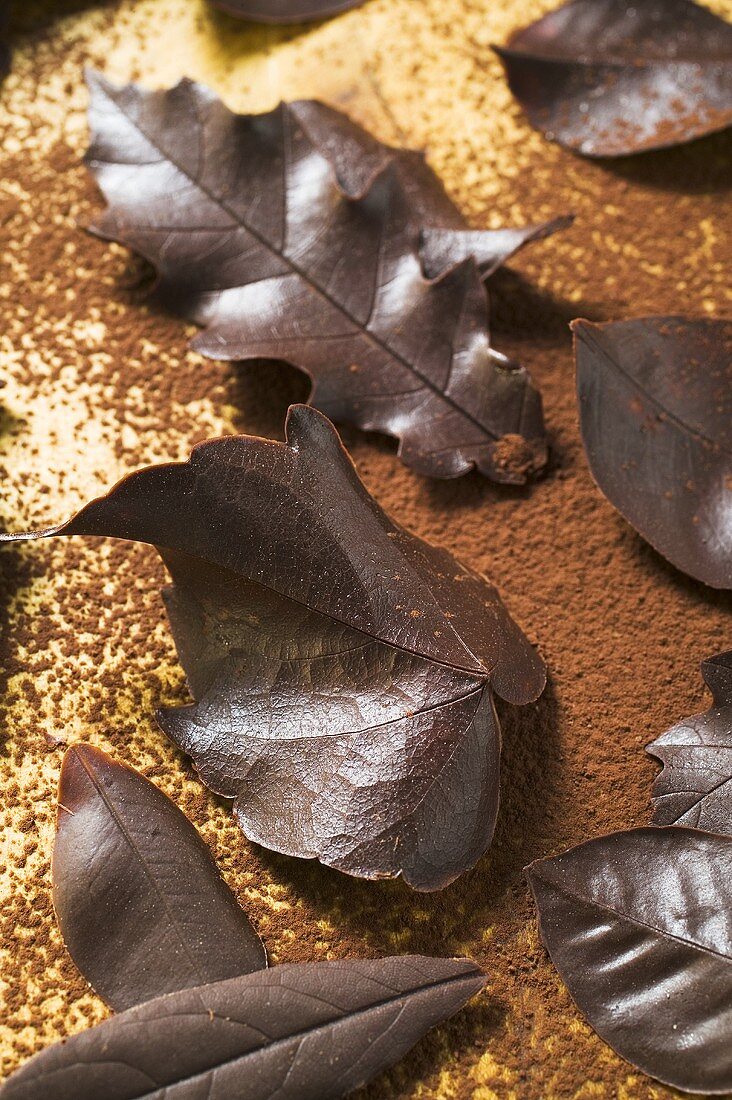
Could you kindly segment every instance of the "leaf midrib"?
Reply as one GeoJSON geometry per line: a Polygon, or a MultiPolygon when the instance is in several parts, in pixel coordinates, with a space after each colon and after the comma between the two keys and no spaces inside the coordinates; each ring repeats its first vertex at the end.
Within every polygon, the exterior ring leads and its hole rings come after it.
{"type": "Polygon", "coordinates": [[[561,885],[554,880],[546,878],[535,871],[536,876],[547,886],[571,901],[579,901],[587,905],[611,914],[618,919],[648,930],[658,938],[672,940],[688,948],[721,960],[728,965],[732,965],[732,957],[668,931],[656,927],[609,904],[601,902],[594,898],[586,896],[578,890],[573,891],[561,885]]]}
{"type": "MultiPolygon", "coordinates": [[[[456,664],[451,661],[425,653],[413,646],[388,640],[360,626],[356,626],[341,617],[313,606],[304,599],[298,599],[261,579],[239,573],[233,568],[221,565],[207,557],[200,556],[178,548],[161,544],[146,543],[157,550],[173,582],[173,588],[185,593],[189,586],[178,583],[174,572],[161,552],[161,548],[196,561],[202,561],[214,568],[222,571],[236,579],[243,578],[247,583],[258,586],[295,605],[306,609],[309,613],[346,628],[379,645],[476,679],[489,680],[492,672],[498,664],[499,654],[491,667],[474,651],[452,624],[428,584],[423,585],[428,593],[430,604],[444,620],[445,627],[463,650],[476,662],[474,666],[456,664]]],[[[59,528],[51,528],[32,537],[43,537],[50,535],[65,534],[62,528],[68,525],[64,524],[59,528]]],[[[500,597],[495,592],[495,600],[501,605],[500,597]]],[[[0,543],[4,539],[0,533],[0,543]]],[[[408,568],[410,562],[405,558],[408,568]]]]}
{"type": "MultiPolygon", "coordinates": [[[[489,680],[492,672],[498,663],[498,655],[491,666],[472,649],[449,621],[431,589],[425,584],[432,605],[444,619],[446,627],[463,650],[475,660],[475,665],[457,664],[449,660],[425,653],[414,647],[390,641],[360,626],[355,626],[339,616],[312,606],[303,600],[283,592],[260,579],[255,579],[210,559],[173,546],[144,539],[86,531],[69,530],[83,512],[63,523],[56,526],[32,531],[9,533],[0,531],[0,544],[39,540],[54,537],[73,537],[77,535],[92,537],[110,537],[123,541],[148,545],[158,552],[173,582],[172,587],[185,591],[186,586],[177,582],[175,575],[165,559],[164,550],[199,561],[229,574],[234,578],[259,586],[311,613],[360,634],[372,642],[471,677],[489,680]]],[[[496,601],[503,606],[499,596],[495,594],[496,601]]]]}
{"type": "Polygon", "coordinates": [[[582,326],[576,329],[577,337],[591,350],[605,358],[630,387],[636,389],[663,417],[667,421],[673,424],[683,433],[708,445],[718,452],[732,459],[732,451],[721,442],[708,436],[703,432],[686,423],[682,418],[665,407],[638,379],[622,366],[618,359],[599,341],[592,329],[582,326]]]}
{"type": "Polygon", "coordinates": [[[201,984],[205,983],[206,975],[199,967],[192,953],[186,937],[183,933],[182,927],[170,908],[167,898],[145,857],[133,838],[120,814],[81,754],[76,753],[77,758],[81,764],[91,783],[119,830],[122,836],[138,860],[140,865],[154,892],[160,899],[171,925],[176,931],[193,973],[197,977],[201,979],[201,984]]]}
{"type": "MultiPolygon", "coordinates": [[[[470,422],[484,435],[495,441],[502,437],[490,429],[421,372],[417,368],[377,336],[368,326],[373,313],[373,307],[378,291],[375,283],[374,295],[368,321],[363,324],[338,302],[289,256],[277,250],[269,241],[240,218],[221,197],[214,194],[186,170],[143,129],[112,97],[103,87],[103,93],[107,99],[161,156],[187,179],[213,203],[218,206],[237,224],[249,233],[273,255],[287,263],[294,274],[311,287],[381,351],[395,360],[439,398],[470,422]]],[[[451,369],[455,358],[455,350],[451,339],[451,369]]],[[[287,143],[283,140],[283,155],[286,163],[287,159],[287,143]]],[[[287,219],[287,203],[285,194],[284,215],[287,219]]],[[[520,419],[516,429],[520,435],[521,424],[520,419]]],[[[524,389],[529,384],[525,381],[524,389]]],[[[102,161],[96,163],[111,163],[102,161]]]]}
{"type": "MultiPolygon", "coordinates": [[[[481,972],[476,968],[474,972],[455,975],[437,982],[429,981],[420,986],[399,992],[370,1003],[366,1007],[335,1019],[310,1025],[249,1051],[241,1053],[184,1077],[164,1084],[156,1084],[153,1091],[139,1092],[125,1100],[144,1100],[158,1092],[169,1089],[181,1084],[195,1081],[219,1070],[250,1058],[255,1058],[262,1052],[269,1053],[298,1040],[302,1041],[310,1035],[349,1023],[400,1000],[408,1001],[421,993],[475,980],[481,977],[481,972]]],[[[191,1017],[195,1019],[204,1016],[211,1021],[215,1019],[229,1024],[233,1023],[259,1030],[256,1026],[241,1020],[234,1021],[230,1018],[217,1015],[203,1005],[201,1013],[193,1011],[174,1014],[176,1019],[191,1017]]],[[[43,1081],[57,1071],[52,1070],[50,1074],[46,1073],[38,1080],[43,1081]]],[[[106,1065],[105,1061],[95,1060],[93,1065],[106,1065]]],[[[307,996],[317,1000],[324,1000],[308,992],[307,996]]],[[[326,1001],[333,1010],[338,1008],[326,1001]]],[[[371,979],[380,984],[386,984],[376,979],[371,979]]]]}
{"type": "MultiPolygon", "coordinates": [[[[247,733],[248,741],[268,745],[283,745],[301,742],[311,743],[321,741],[325,742],[337,738],[349,738],[388,728],[410,720],[414,717],[421,717],[441,710],[445,708],[465,704],[475,696],[479,696],[474,710],[465,726],[463,733],[470,728],[475,720],[483,694],[488,686],[484,684],[468,689],[462,694],[415,710],[411,715],[404,713],[394,718],[358,729],[338,730],[330,733],[270,738],[247,733]]],[[[158,713],[179,714],[187,711],[186,719],[199,729],[206,731],[210,730],[210,725],[191,717],[191,712],[196,710],[210,694],[214,694],[214,690],[210,688],[199,700],[181,707],[160,707],[158,713]]],[[[455,746],[441,768],[440,774],[445,770],[460,744],[460,738],[457,738],[455,746]]],[[[233,797],[227,795],[221,797],[233,797]]]]}

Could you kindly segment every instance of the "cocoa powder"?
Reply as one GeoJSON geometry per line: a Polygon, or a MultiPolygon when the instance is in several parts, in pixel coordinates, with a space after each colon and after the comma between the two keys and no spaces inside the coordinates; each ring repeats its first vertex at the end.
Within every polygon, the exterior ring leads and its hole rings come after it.
{"type": "MultiPolygon", "coordinates": [[[[729,256],[723,209],[732,143],[728,133],[670,151],[607,163],[584,161],[551,145],[529,129],[507,91],[487,44],[551,7],[539,0],[374,0],[347,16],[302,33],[247,28],[188,0],[128,1],[53,20],[51,4],[29,4],[0,99],[3,168],[0,186],[0,372],[4,379],[1,449],[4,525],[13,529],[55,523],[124,473],[144,463],[182,458],[197,439],[234,430],[281,437],[286,406],[308,394],[305,378],[286,364],[216,364],[187,351],[191,327],[155,308],[147,265],[83,232],[101,203],[79,159],[84,145],[82,64],[108,65],[118,78],[166,84],[175,78],[173,54],[242,109],[269,108],[278,96],[319,95],[348,110],[382,137],[423,146],[457,201],[478,224],[511,224],[574,211],[574,227],[528,250],[491,281],[491,327],[496,347],[527,365],[543,390],[553,453],[547,475],[526,490],[497,488],[475,474],[447,484],[420,479],[402,466],[390,441],[344,427],[343,436],[370,491],[398,521],[489,575],[549,664],[550,687],[534,707],[504,710],[503,803],[494,845],[478,866],[442,893],[418,896],[397,883],[366,883],[250,846],[234,824],[227,804],[209,794],[155,726],[154,707],[188,699],[159,596],[165,572],[151,548],[98,540],[67,540],[4,550],[0,558],[3,712],[1,824],[7,841],[0,910],[3,976],[0,1046],[4,1074],[43,1046],[102,1018],[105,1011],[72,965],[54,924],[49,875],[56,779],[65,742],[90,739],[154,779],[194,821],[266,942],[273,962],[410,952],[470,955],[487,969],[488,992],[362,1094],[364,1098],[510,1100],[595,1097],[640,1100],[673,1096],[615,1056],[580,1019],[540,943],[522,865],[597,834],[649,822],[653,764],[642,747],[670,723],[707,705],[698,669],[701,658],[732,645],[732,599],[678,575],[629,528],[592,484],[579,440],[568,321],[670,312],[724,313],[729,256]],[[249,79],[245,51],[270,60],[249,79]]],[[[729,0],[714,9],[732,16],[729,0]]]]}

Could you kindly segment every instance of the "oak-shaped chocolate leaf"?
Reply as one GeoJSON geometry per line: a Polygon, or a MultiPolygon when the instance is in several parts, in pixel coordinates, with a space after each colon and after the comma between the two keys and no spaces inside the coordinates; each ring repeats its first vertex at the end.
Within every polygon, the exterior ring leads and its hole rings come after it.
{"type": "Polygon", "coordinates": [[[433,282],[424,278],[419,253],[419,234],[395,167],[390,163],[356,198],[338,184],[331,162],[320,154],[288,105],[259,116],[236,116],[204,87],[185,81],[167,92],[149,92],[132,85],[120,89],[94,75],[90,116],[94,137],[87,159],[110,205],[96,228],[102,236],[128,244],[150,260],[159,272],[158,295],[167,306],[206,328],[192,345],[205,354],[224,359],[272,358],[292,362],[313,378],[312,402],[332,417],[398,437],[403,461],[425,475],[455,478],[474,467],[499,482],[519,483],[546,461],[541,399],[525,370],[493,355],[486,325],[485,296],[474,259],[464,261],[433,282]]]}
{"type": "Polygon", "coordinates": [[[87,744],[73,745],[65,755],[60,779],[58,820],[52,867],[54,905],[62,935],[73,960],[96,991],[116,1012],[164,994],[258,970],[267,964],[263,945],[228,887],[222,880],[204,842],[182,812],[161,791],[142,776],[87,744]]]}
{"type": "MultiPolygon", "coordinates": [[[[196,704],[160,712],[160,725],[192,758],[206,785],[234,801],[234,811],[247,836],[266,846],[294,856],[311,857],[351,874],[372,878],[400,875],[416,889],[439,889],[476,861],[490,842],[498,806],[500,738],[491,692],[519,705],[537,698],[545,684],[545,666],[507,612],[495,589],[483,578],[394,524],[366,492],[331,423],[311,407],[300,405],[289,410],[286,444],[250,437],[230,437],[198,445],[188,462],[150,467],[131,475],[66,523],[39,535],[107,535],[155,544],[175,581],[165,598],[178,651],[196,704]]],[[[3,541],[36,536],[4,535],[3,541]]]]}
{"type": "Polygon", "coordinates": [[[732,588],[732,321],[687,318],[674,316],[640,319],[599,325],[580,320],[573,323],[581,429],[590,469],[600,489],[637,531],[677,568],[715,588],[732,588]]]}
{"type": "Polygon", "coordinates": [[[437,278],[452,267],[471,258],[475,260],[483,279],[487,279],[512,256],[527,244],[543,239],[572,224],[573,215],[565,215],[540,223],[523,227],[479,230],[471,227],[447,194],[439,178],[419,151],[391,147],[379,141],[341,112],[316,100],[303,100],[290,103],[290,109],[319,152],[329,160],[335,169],[338,181],[345,192],[355,198],[364,193],[376,175],[393,165],[408,201],[412,219],[420,228],[419,249],[423,272],[429,278],[437,278]]]}
{"type": "Polygon", "coordinates": [[[2,1100],[158,1100],[164,1096],[184,1100],[245,1098],[249,1100],[338,1100],[399,1060],[429,1029],[454,1014],[484,986],[484,975],[472,961],[405,956],[373,960],[354,960],[287,965],[164,996],[122,1013],[41,1052],[12,1075],[0,1090],[2,1100]]]}
{"type": "Polygon", "coordinates": [[[675,145],[732,125],[732,25],[691,0],[573,0],[512,36],[506,47],[496,49],[504,64],[510,86],[533,126],[564,146],[590,156],[617,156],[675,145]]]}
{"type": "Polygon", "coordinates": [[[685,828],[637,828],[589,841],[556,858],[535,862],[526,870],[539,912],[542,940],[577,1005],[600,1036],[628,1061],[666,1084],[697,1093],[722,1095],[732,1090],[732,839],[685,828]]]}
{"type": "Polygon", "coordinates": [[[353,8],[364,2],[364,0],[212,0],[215,6],[231,15],[253,21],[264,23],[286,24],[319,20],[353,8]]]}
{"type": "Polygon", "coordinates": [[[647,751],[664,765],[653,786],[654,822],[660,825],[680,824],[713,832],[732,835],[732,650],[704,660],[701,666],[704,681],[711,690],[713,705],[706,712],[692,716],[676,724],[647,746],[647,751]]]}

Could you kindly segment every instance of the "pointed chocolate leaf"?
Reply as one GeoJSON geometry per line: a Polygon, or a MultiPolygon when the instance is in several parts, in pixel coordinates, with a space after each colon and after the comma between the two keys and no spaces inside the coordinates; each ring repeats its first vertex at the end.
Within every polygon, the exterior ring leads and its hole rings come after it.
{"type": "Polygon", "coordinates": [[[230,14],[248,20],[263,23],[286,24],[319,20],[353,8],[364,2],[364,0],[212,0],[213,5],[230,14]]]}
{"type": "Polygon", "coordinates": [[[474,260],[459,265],[433,283],[421,271],[418,234],[396,168],[391,164],[356,198],[339,187],[333,167],[316,149],[287,104],[260,116],[235,116],[209,91],[186,80],[167,92],[149,92],[132,85],[120,89],[94,75],[90,119],[95,136],[87,159],[110,205],[97,228],[102,236],[123,242],[147,257],[159,269],[159,297],[172,309],[206,328],[193,345],[205,354],[224,359],[274,358],[294,363],[313,378],[312,402],[332,417],[398,437],[403,461],[428,476],[456,477],[475,467],[498,482],[520,483],[546,462],[546,447],[540,398],[525,370],[492,353],[485,317],[485,296],[474,260]]]}
{"type": "Polygon", "coordinates": [[[563,145],[589,156],[617,156],[676,145],[732,125],[732,25],[691,0],[573,0],[513,35],[505,48],[496,48],[504,64],[512,92],[520,102],[532,125],[563,145]]]}
{"type": "Polygon", "coordinates": [[[402,875],[411,886],[427,890],[444,886],[477,860],[491,840],[498,806],[500,738],[491,691],[518,705],[536,699],[545,684],[545,668],[487,581],[392,523],[366,492],[332,425],[311,407],[299,405],[289,411],[286,444],[248,437],[231,437],[199,445],[187,463],[149,467],[129,476],[67,523],[40,534],[106,535],[152,543],[158,548],[175,582],[165,599],[178,650],[196,704],[160,712],[160,725],[192,758],[205,784],[234,802],[234,812],[247,835],[263,845],[368,878],[402,875]]]}
{"type": "Polygon", "coordinates": [[[725,1094],[732,1090],[732,839],[683,828],[637,828],[589,841],[557,857],[533,863],[526,871],[539,911],[542,940],[577,1005],[601,1037],[632,1064],[666,1084],[696,1093],[725,1094]]]}
{"type": "Polygon", "coordinates": [[[701,666],[703,678],[713,695],[713,706],[704,713],[694,715],[676,724],[647,746],[647,751],[663,763],[663,769],[655,781],[653,789],[654,823],[661,825],[686,825],[712,832],[732,835],[732,650],[703,661],[701,666]]]}
{"type": "Polygon", "coordinates": [[[259,1100],[289,1097],[293,1100],[338,1100],[399,1060],[430,1028],[453,1015],[484,986],[485,976],[472,961],[405,956],[375,960],[355,960],[287,965],[158,998],[75,1035],[39,1053],[11,1076],[0,1090],[1,1100],[144,1100],[168,1096],[181,1100],[209,1098],[259,1100]]]}
{"type": "Polygon", "coordinates": [[[54,904],[61,933],[72,958],[99,995],[117,1012],[160,995],[258,970],[268,965],[263,945],[228,887],[221,878],[207,848],[193,826],[171,800],[146,779],[90,745],[77,744],[65,754],[60,780],[58,820],[52,867],[54,904]]]}
{"type": "Polygon", "coordinates": [[[573,323],[582,436],[591,471],[602,492],[647,541],[679,569],[715,588],[732,588],[732,321],[675,317],[652,317],[607,324],[573,323]]]}
{"type": "Polygon", "coordinates": [[[431,279],[437,278],[452,267],[471,258],[475,260],[482,278],[486,279],[526,244],[543,239],[573,223],[572,215],[561,216],[545,222],[524,227],[482,230],[472,229],[447,194],[440,180],[420,152],[390,147],[380,142],[341,112],[315,100],[293,101],[290,109],[317,149],[333,165],[340,185],[347,194],[358,198],[377,174],[392,164],[408,200],[412,220],[420,226],[420,255],[424,274],[431,279]]]}

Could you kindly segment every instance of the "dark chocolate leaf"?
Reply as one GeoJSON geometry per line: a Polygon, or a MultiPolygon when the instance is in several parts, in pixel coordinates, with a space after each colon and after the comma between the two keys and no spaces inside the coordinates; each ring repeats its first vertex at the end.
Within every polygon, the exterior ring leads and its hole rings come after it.
{"type": "Polygon", "coordinates": [[[474,259],[455,266],[436,282],[424,278],[419,257],[419,235],[395,167],[389,164],[357,198],[343,192],[330,161],[320,154],[287,104],[260,116],[235,116],[209,91],[186,80],[168,92],[149,92],[132,85],[120,89],[93,75],[91,117],[94,137],[88,160],[110,205],[96,230],[137,250],[158,268],[160,300],[206,329],[193,343],[200,352],[221,359],[273,358],[292,362],[313,378],[312,402],[332,417],[398,437],[402,459],[423,475],[455,478],[474,467],[499,482],[521,483],[547,459],[540,397],[526,371],[492,352],[486,324],[485,296],[474,259]]]}
{"type": "Polygon", "coordinates": [[[270,1100],[287,1097],[296,1100],[338,1100],[399,1060],[430,1028],[453,1015],[484,986],[485,976],[472,961],[406,956],[373,960],[354,960],[287,965],[164,996],[113,1017],[41,1052],[14,1073],[0,1090],[1,1100],[139,1100],[174,1096],[178,1100],[270,1100]]]}
{"type": "Polygon", "coordinates": [[[211,0],[214,5],[227,13],[247,20],[265,23],[285,24],[318,20],[331,16],[355,7],[365,0],[211,0]]]}
{"type": "Polygon", "coordinates": [[[427,890],[444,886],[477,860],[491,840],[498,806],[500,737],[491,691],[518,705],[537,699],[545,684],[545,667],[486,580],[394,524],[366,492],[331,423],[309,405],[290,409],[286,444],[250,437],[230,437],[197,446],[188,462],[150,467],[131,475],[64,525],[33,535],[0,536],[3,541],[59,534],[105,535],[152,543],[158,548],[174,580],[165,600],[178,650],[196,704],[160,712],[160,725],[192,758],[205,784],[234,801],[234,813],[249,838],[289,855],[313,858],[351,874],[372,878],[402,875],[411,886],[427,890]]]}
{"type": "Polygon", "coordinates": [[[513,35],[505,48],[496,48],[505,66],[511,89],[535,127],[560,144],[589,156],[617,156],[672,146],[732,125],[732,25],[690,0],[573,0],[513,35]]]}
{"type": "Polygon", "coordinates": [[[142,776],[87,744],[72,745],[65,755],[60,779],[58,820],[52,867],[54,904],[63,939],[76,964],[100,996],[117,1012],[166,993],[221,980],[267,967],[263,945],[228,887],[222,880],[204,842],[182,812],[161,791],[142,776]]]}
{"type": "Polygon", "coordinates": [[[701,667],[704,680],[712,692],[713,706],[705,712],[686,719],[676,724],[647,746],[647,751],[664,765],[655,782],[653,790],[654,823],[661,825],[680,824],[713,832],[732,835],[732,650],[703,661],[701,667]]]}
{"type": "Polygon", "coordinates": [[[732,588],[732,321],[675,317],[652,317],[599,325],[583,321],[573,322],[582,436],[592,474],[603,493],[649,543],[679,569],[715,588],[732,588]]]}
{"type": "Polygon", "coordinates": [[[390,147],[382,143],[339,111],[315,100],[303,100],[290,103],[290,109],[319,152],[329,160],[335,169],[339,184],[346,193],[355,198],[362,194],[376,175],[393,165],[408,201],[412,220],[420,226],[420,256],[424,273],[430,279],[437,278],[452,267],[471,258],[475,260],[482,278],[486,279],[526,244],[543,239],[572,223],[573,215],[562,216],[537,224],[523,227],[481,230],[471,228],[447,194],[441,182],[421,152],[390,147]]]}
{"type": "Polygon", "coordinates": [[[526,870],[540,916],[540,930],[544,944],[577,1005],[600,1036],[628,1061],[662,1082],[698,1094],[725,1094],[732,1091],[732,839],[685,828],[637,828],[589,841],[557,857],[534,863],[526,870]]]}

